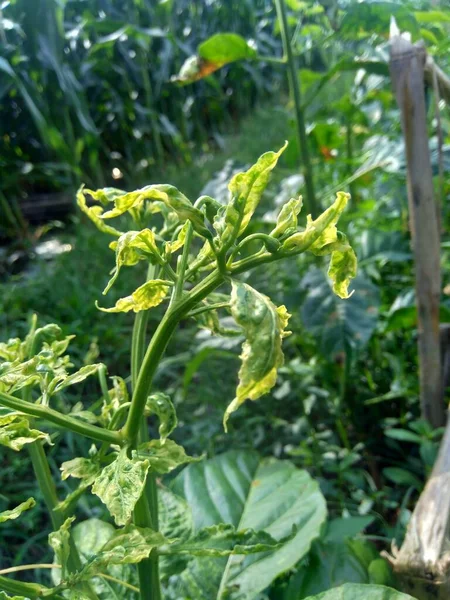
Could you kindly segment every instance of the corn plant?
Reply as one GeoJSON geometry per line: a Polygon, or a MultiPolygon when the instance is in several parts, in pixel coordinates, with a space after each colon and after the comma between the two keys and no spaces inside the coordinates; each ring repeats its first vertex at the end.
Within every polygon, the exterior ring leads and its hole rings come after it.
{"type": "MultiPolygon", "coordinates": [[[[356,257],[344,234],[335,227],[350,195],[339,191],[333,204],[314,220],[308,215],[305,227],[297,226],[303,199],[293,197],[281,208],[273,231],[247,233],[250,223],[285,144],[279,151],[264,153],[248,171],[236,174],[229,183],[229,203],[221,204],[209,196],[201,196],[194,204],[179,190],[168,184],[150,185],[132,192],[109,188],[94,191],[82,188],[77,192],[78,205],[103,234],[113,239],[109,245],[115,256],[115,266],[103,294],[107,294],[124,269],[143,263],[148,264],[147,277],[140,287],[111,306],[98,302],[98,309],[107,313],[136,312],[131,345],[131,391],[123,378],[112,377],[109,384],[104,364],[89,364],[74,372],[67,352],[72,336],[65,336],[55,323],[38,328],[35,320],[25,340],[13,339],[0,345],[0,406],[0,443],[15,451],[28,449],[40,491],[48,509],[53,529],[48,541],[55,555],[52,587],[19,581],[0,575],[0,589],[23,598],[55,598],[90,599],[120,597],[157,600],[166,598],[256,598],[278,575],[293,567],[308,551],[326,516],[325,502],[315,481],[286,461],[260,461],[253,453],[229,454],[201,463],[202,457],[191,457],[170,437],[177,426],[176,410],[170,398],[151,384],[169,342],[181,322],[192,319],[217,335],[243,335],[244,339],[236,394],[224,413],[224,429],[243,402],[257,400],[275,385],[278,369],[283,363],[282,341],[288,334],[289,313],[284,305],[278,306],[243,280],[246,273],[270,263],[291,259],[305,252],[331,257],[328,273],[336,295],[347,299],[349,283],[356,273],[356,257]],[[64,500],[59,500],[44,448],[56,434],[46,431],[45,424],[87,438],[94,442],[86,456],[78,456],[61,464],[61,478],[79,480],[79,485],[64,500]],[[101,401],[64,413],[53,408],[67,388],[97,374],[102,393],[101,401]],[[105,506],[116,527],[100,520],[74,525],[77,503],[90,490],[105,506]],[[147,346],[146,328],[149,309],[165,304],[165,311],[147,346]],[[157,478],[189,463],[172,489],[158,486],[157,478]],[[82,550],[90,534],[101,539],[106,527],[107,537],[94,549],[82,550]],[[159,438],[149,439],[148,418],[159,421],[159,438]],[[225,328],[219,313],[230,313],[237,327],[225,328]],[[132,220],[134,229],[122,232],[125,212],[132,220]],[[188,526],[189,499],[196,527],[188,526]],[[120,594],[112,594],[107,585],[122,585],[120,594]],[[130,565],[137,565],[138,579],[130,565]],[[227,512],[239,514],[227,520],[227,512]]],[[[36,504],[32,497],[17,507],[0,514],[0,522],[13,519],[36,504]]]]}

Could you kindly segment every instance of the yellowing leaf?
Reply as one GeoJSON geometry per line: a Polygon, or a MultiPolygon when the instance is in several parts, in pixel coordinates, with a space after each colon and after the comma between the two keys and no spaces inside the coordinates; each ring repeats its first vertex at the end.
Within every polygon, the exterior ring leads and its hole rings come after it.
{"type": "Polygon", "coordinates": [[[163,280],[151,280],[142,285],[129,296],[118,300],[113,308],[103,308],[97,305],[98,309],[104,312],[112,313],[123,312],[128,312],[132,310],[136,313],[143,310],[147,310],[160,304],[166,297],[171,282],[163,280]]]}
{"type": "Polygon", "coordinates": [[[47,434],[35,429],[31,429],[28,419],[17,413],[11,413],[11,414],[0,416],[0,444],[10,448],[15,451],[18,451],[22,449],[24,445],[29,444],[41,439],[51,444],[50,436],[47,434]]]}
{"type": "Polygon", "coordinates": [[[167,254],[171,254],[177,251],[183,247],[185,242],[189,224],[187,221],[179,231],[177,237],[172,241],[165,243],[165,251],[167,254]]]}
{"type": "Polygon", "coordinates": [[[116,266],[114,272],[103,293],[106,294],[110,289],[118,277],[121,266],[132,266],[152,255],[158,254],[155,237],[154,233],[149,229],[145,229],[141,231],[129,231],[121,235],[117,241],[114,241],[108,246],[116,252],[116,266]]]}
{"type": "Polygon", "coordinates": [[[54,551],[55,555],[55,562],[62,566],[61,573],[63,580],[65,577],[67,564],[70,552],[70,527],[75,518],[76,517],[68,517],[58,531],[50,533],[48,540],[50,545],[54,551]]]}
{"type": "Polygon", "coordinates": [[[172,440],[168,439],[163,442],[162,440],[152,440],[140,445],[137,450],[136,456],[147,459],[146,462],[148,462],[152,471],[161,474],[165,474],[170,472],[179,466],[189,463],[200,461],[202,457],[195,458],[187,455],[183,447],[177,444],[172,440]]]}
{"type": "Polygon", "coordinates": [[[60,468],[61,472],[61,478],[65,481],[68,477],[72,477],[88,481],[92,483],[95,479],[101,469],[99,464],[91,459],[78,457],[69,461],[63,462],[60,468]]]}
{"type": "Polygon", "coordinates": [[[278,152],[265,152],[248,171],[236,174],[231,180],[228,187],[231,194],[231,198],[228,204],[218,213],[214,222],[214,226],[219,236],[221,245],[227,247],[245,231],[257,207],[268,182],[271,172],[276,165],[279,158],[287,146],[287,142],[278,152]]]}
{"type": "Polygon", "coordinates": [[[278,216],[275,229],[269,234],[274,237],[277,238],[284,236],[288,233],[293,233],[297,227],[297,216],[300,212],[303,204],[302,195],[298,199],[292,198],[282,207],[278,216]]]}
{"type": "Polygon", "coordinates": [[[23,512],[29,509],[34,507],[36,504],[34,498],[29,498],[28,500],[20,504],[13,509],[4,511],[0,513],[0,523],[10,520],[14,520],[18,518],[21,514],[23,512]]]}
{"type": "Polygon", "coordinates": [[[284,358],[281,347],[283,337],[288,334],[285,330],[290,315],[284,306],[277,308],[268,297],[258,292],[245,283],[233,282],[231,298],[231,312],[236,321],[243,329],[246,339],[243,345],[243,351],[241,355],[242,363],[239,373],[239,382],[235,398],[228,407],[224,416],[224,425],[225,429],[229,417],[246,399],[255,400],[269,391],[276,384],[277,370],[283,363],[284,358]]]}
{"type": "Polygon", "coordinates": [[[103,469],[99,474],[92,488],[92,492],[97,495],[106,506],[113,517],[117,525],[125,525],[130,519],[135,506],[143,491],[147,474],[149,467],[149,461],[136,458],[129,459],[127,455],[127,449],[123,447],[115,461],[103,469]]]}
{"type": "Polygon", "coordinates": [[[312,220],[310,216],[307,221],[307,226],[304,231],[295,233],[286,239],[282,247],[284,251],[295,250],[296,253],[310,249],[314,251],[320,250],[321,247],[328,243],[336,241],[337,237],[336,223],[345,208],[350,197],[348,193],[338,192],[335,202],[316,219],[312,220]]]}
{"type": "MultiPolygon", "coordinates": [[[[123,234],[114,228],[106,224],[102,219],[103,212],[103,208],[97,205],[90,207],[88,207],[85,196],[83,192],[83,186],[77,191],[77,203],[79,207],[88,217],[96,226],[101,232],[107,233],[116,237],[118,237],[123,234]]],[[[89,193],[94,197],[94,193],[89,190],[84,190],[89,193]]]]}
{"type": "Polygon", "coordinates": [[[337,250],[332,252],[331,260],[328,272],[328,275],[333,283],[333,290],[337,296],[344,299],[349,298],[348,288],[351,279],[355,277],[357,272],[357,258],[352,248],[349,245],[341,250],[337,250]]]}

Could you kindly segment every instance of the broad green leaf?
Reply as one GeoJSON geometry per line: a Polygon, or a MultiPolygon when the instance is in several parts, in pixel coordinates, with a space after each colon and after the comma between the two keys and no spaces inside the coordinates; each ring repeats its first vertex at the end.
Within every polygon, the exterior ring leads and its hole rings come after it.
{"type": "Polygon", "coordinates": [[[176,468],[187,463],[196,462],[200,461],[204,457],[191,457],[186,454],[184,448],[175,443],[173,440],[167,439],[163,442],[162,440],[151,440],[140,445],[137,450],[136,456],[146,459],[145,462],[149,464],[152,471],[162,475],[170,472],[176,468]]]}
{"type": "Polygon", "coordinates": [[[158,251],[154,233],[149,229],[145,229],[141,231],[129,231],[121,235],[117,241],[113,241],[109,246],[116,253],[116,266],[114,270],[113,275],[102,294],[106,294],[110,289],[116,280],[122,266],[132,266],[136,264],[141,260],[147,259],[153,255],[157,255],[158,251]]]}
{"type": "Polygon", "coordinates": [[[55,562],[61,566],[61,571],[62,579],[65,579],[67,572],[66,573],[67,564],[70,552],[70,528],[72,523],[75,519],[75,517],[68,517],[58,530],[49,534],[49,545],[54,550],[55,556],[55,562]]]}
{"type": "Polygon", "coordinates": [[[18,518],[21,514],[23,512],[29,509],[34,507],[36,503],[33,497],[28,499],[28,500],[20,504],[13,509],[4,511],[0,513],[0,524],[6,521],[10,520],[14,520],[18,518]]]}
{"type": "Polygon", "coordinates": [[[166,538],[181,538],[186,539],[191,538],[194,526],[191,509],[184,498],[174,493],[170,489],[163,487],[158,488],[159,520],[159,528],[166,538]]]}
{"type": "Polygon", "coordinates": [[[102,470],[96,479],[91,491],[97,495],[106,506],[113,517],[117,525],[125,525],[130,519],[136,503],[140,497],[143,491],[147,474],[150,464],[148,460],[141,460],[135,457],[129,459],[127,455],[127,448],[123,448],[115,460],[109,465],[102,470]]]}
{"type": "Polygon", "coordinates": [[[384,586],[347,583],[341,586],[315,596],[308,597],[308,600],[393,600],[415,600],[413,597],[384,586]]]}
{"type": "Polygon", "coordinates": [[[11,413],[6,415],[0,416],[0,445],[6,446],[15,451],[19,451],[26,445],[34,442],[37,440],[43,440],[51,444],[50,436],[46,433],[31,428],[28,419],[17,413],[11,413]]]}
{"type": "MultiPolygon", "coordinates": [[[[89,208],[83,191],[83,186],[77,191],[77,203],[79,207],[95,225],[101,232],[107,233],[115,237],[119,237],[123,234],[116,229],[110,226],[103,221],[102,216],[104,211],[102,207],[97,205],[90,207],[89,208]]],[[[89,190],[84,190],[91,195],[94,196],[93,192],[89,190]]]]}
{"type": "Polygon", "coordinates": [[[398,467],[387,467],[382,470],[384,476],[395,484],[400,485],[407,486],[411,486],[420,491],[424,485],[419,478],[411,472],[405,469],[398,467]]]}
{"type": "Polygon", "coordinates": [[[233,282],[231,298],[231,311],[235,320],[242,328],[246,338],[241,356],[242,364],[239,373],[239,382],[236,392],[236,396],[225,411],[224,422],[225,429],[230,414],[235,411],[244,403],[246,399],[255,400],[269,391],[276,384],[277,370],[283,364],[282,339],[289,334],[285,330],[290,316],[284,306],[276,307],[268,297],[258,292],[245,283],[233,282]]]}
{"type": "MultiPolygon", "coordinates": [[[[373,561],[379,559],[379,554],[375,546],[366,540],[343,540],[332,542],[315,542],[307,558],[299,565],[295,574],[291,579],[282,600],[303,600],[317,594],[346,583],[361,584],[367,584],[371,583],[370,567],[373,561]]],[[[381,567],[385,575],[384,584],[391,584],[392,576],[388,568],[387,572],[381,567]]],[[[380,560],[387,566],[386,562],[382,559],[380,560]]]]}
{"type": "Polygon", "coordinates": [[[167,438],[177,426],[178,422],[175,408],[169,396],[160,392],[156,393],[152,394],[148,397],[145,411],[147,415],[155,414],[158,418],[160,422],[159,429],[158,428],[161,442],[163,445],[167,438]]]}
{"type": "Polygon", "coordinates": [[[72,477],[84,480],[88,485],[94,482],[101,469],[100,465],[92,459],[78,457],[65,462],[60,466],[62,480],[66,480],[68,477],[72,477]]]}
{"type": "Polygon", "coordinates": [[[418,25],[413,13],[406,4],[385,0],[380,0],[371,2],[351,3],[346,9],[340,27],[340,34],[344,37],[348,36],[353,40],[359,35],[373,36],[375,32],[385,37],[389,30],[391,17],[394,17],[399,28],[403,31],[407,31],[413,34],[418,32],[418,25]]]}
{"type": "Polygon", "coordinates": [[[198,55],[189,57],[182,66],[178,75],[171,78],[172,81],[182,84],[187,84],[196,81],[209,75],[225,65],[238,60],[249,59],[253,58],[257,55],[256,51],[244,38],[237,34],[231,33],[219,33],[214,35],[198,46],[198,55]]]}
{"type": "Polygon", "coordinates": [[[213,525],[202,529],[189,539],[182,541],[176,541],[168,546],[160,549],[162,554],[185,554],[189,556],[220,557],[229,556],[235,554],[244,555],[272,551],[281,547],[284,542],[278,542],[272,538],[269,534],[263,531],[257,532],[251,529],[238,530],[232,525],[222,523],[218,525],[213,525]]]}
{"type": "Polygon", "coordinates": [[[136,313],[159,305],[166,297],[171,282],[157,279],[148,281],[135,290],[131,295],[120,299],[116,302],[115,306],[111,308],[106,308],[100,307],[97,303],[97,307],[100,311],[111,313],[124,312],[128,312],[132,310],[136,313]]]}
{"type": "Polygon", "coordinates": [[[294,233],[297,228],[297,217],[301,210],[303,202],[301,195],[298,199],[292,198],[282,207],[278,216],[275,229],[269,234],[274,237],[279,238],[294,233]]]}
{"type": "Polygon", "coordinates": [[[327,357],[334,357],[342,352],[356,351],[364,347],[371,337],[377,325],[380,306],[380,290],[361,274],[355,280],[355,289],[358,291],[347,300],[342,300],[331,293],[330,283],[326,276],[320,269],[312,268],[302,280],[302,287],[307,290],[301,308],[301,316],[303,324],[315,337],[321,352],[327,357]]]}
{"type": "Polygon", "coordinates": [[[300,232],[295,233],[286,239],[283,245],[283,250],[287,251],[294,250],[296,253],[305,251],[311,248],[316,250],[329,243],[337,241],[337,235],[336,224],[340,217],[348,202],[350,195],[344,192],[338,192],[335,202],[316,219],[314,221],[309,217],[307,221],[307,226],[305,230],[300,232]]]}
{"type": "Polygon", "coordinates": [[[287,142],[278,152],[265,152],[248,171],[236,174],[231,180],[228,186],[231,196],[229,203],[219,212],[214,222],[214,226],[218,234],[221,246],[227,247],[245,231],[258,205],[269,180],[270,174],[276,165],[279,158],[287,146],[287,142]]]}
{"type": "Polygon", "coordinates": [[[187,467],[175,480],[172,487],[175,492],[185,497],[193,512],[195,528],[197,532],[206,527],[227,523],[240,530],[251,529],[268,533],[278,543],[292,535],[293,526],[299,530],[277,550],[246,556],[232,556],[225,558],[200,557],[193,560],[182,574],[173,578],[174,596],[182,598],[187,597],[199,600],[220,600],[224,598],[252,600],[265,590],[276,577],[290,569],[309,552],[312,541],[319,536],[326,517],[326,504],[319,487],[306,471],[299,471],[291,462],[272,459],[261,460],[255,452],[232,451],[207,461],[187,467]]]}
{"type": "Polygon", "coordinates": [[[115,217],[133,209],[141,209],[147,200],[162,202],[176,213],[182,222],[191,221],[195,230],[201,235],[208,238],[211,237],[209,230],[205,226],[203,213],[199,209],[195,208],[186,196],[173,186],[166,184],[156,184],[147,186],[137,191],[127,193],[114,199],[115,208],[102,214],[102,219],[107,219],[115,217]]]}
{"type": "Polygon", "coordinates": [[[58,392],[65,388],[83,381],[90,376],[97,373],[100,368],[104,366],[102,363],[96,363],[98,364],[87,365],[83,367],[78,371],[68,376],[61,381],[55,386],[54,391],[58,392]]]}

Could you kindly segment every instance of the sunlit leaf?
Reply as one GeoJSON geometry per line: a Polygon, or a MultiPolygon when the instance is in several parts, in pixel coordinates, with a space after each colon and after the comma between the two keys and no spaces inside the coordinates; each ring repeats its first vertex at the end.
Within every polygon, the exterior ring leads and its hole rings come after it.
{"type": "Polygon", "coordinates": [[[352,248],[348,244],[346,247],[332,252],[328,275],[333,283],[333,290],[336,295],[343,299],[349,298],[351,294],[348,293],[348,287],[351,280],[356,276],[357,270],[357,258],[352,248]]]}
{"type": "Polygon", "coordinates": [[[183,447],[178,445],[173,440],[167,439],[163,442],[162,440],[151,440],[140,445],[137,450],[136,454],[140,459],[145,458],[145,462],[149,464],[152,471],[161,474],[165,474],[170,472],[180,466],[188,463],[201,461],[203,457],[192,457],[187,455],[183,447]]]}
{"type": "Polygon", "coordinates": [[[160,422],[158,431],[160,436],[161,442],[163,445],[167,438],[177,426],[178,422],[175,408],[169,396],[161,392],[157,392],[150,395],[147,400],[146,407],[146,414],[155,414],[158,418],[160,422]]]}
{"type": "Polygon", "coordinates": [[[245,283],[233,282],[231,298],[231,311],[235,320],[242,328],[246,338],[241,356],[242,364],[239,373],[239,382],[236,392],[236,396],[225,412],[224,423],[225,428],[230,414],[235,411],[244,403],[246,399],[255,400],[270,390],[276,382],[278,368],[283,365],[282,338],[289,334],[285,330],[290,315],[284,306],[276,307],[268,297],[258,292],[245,283]]]}
{"type": "Polygon", "coordinates": [[[18,518],[21,514],[23,512],[32,508],[36,505],[34,498],[29,498],[28,500],[20,504],[13,509],[0,512],[0,524],[6,521],[10,520],[14,520],[18,518]]]}
{"type": "Polygon", "coordinates": [[[172,241],[165,243],[164,247],[167,254],[171,254],[177,251],[183,247],[185,242],[189,224],[187,221],[181,228],[178,233],[176,238],[172,241]]]}
{"type": "Polygon", "coordinates": [[[128,312],[132,310],[136,313],[143,310],[147,310],[160,304],[166,297],[171,282],[163,280],[150,280],[138,288],[129,296],[119,299],[113,308],[103,308],[97,305],[98,309],[104,312],[112,313],[123,312],[128,312]]]}
{"type": "MultiPolygon", "coordinates": [[[[101,206],[96,205],[91,207],[88,206],[85,196],[83,192],[83,186],[77,191],[77,203],[79,207],[88,217],[96,226],[100,231],[107,233],[115,237],[119,237],[123,234],[121,232],[105,223],[101,217],[102,217],[104,210],[101,206]]],[[[84,190],[92,195],[94,194],[90,191],[84,190]]]]}
{"type": "Polygon", "coordinates": [[[117,241],[113,241],[109,246],[116,253],[116,266],[113,274],[102,294],[106,294],[110,289],[116,280],[122,266],[132,266],[143,260],[147,259],[153,255],[158,255],[158,251],[154,233],[149,229],[145,229],[141,231],[129,231],[121,235],[117,241]]]}
{"type": "Polygon", "coordinates": [[[127,449],[123,448],[115,460],[109,465],[102,470],[96,479],[91,491],[98,496],[107,507],[109,511],[114,518],[117,525],[125,525],[130,519],[135,506],[143,491],[147,474],[150,464],[148,460],[142,460],[136,457],[129,459],[127,455],[127,449]]]}
{"type": "Polygon", "coordinates": [[[231,195],[230,201],[218,214],[214,222],[214,226],[218,234],[221,245],[227,247],[245,231],[258,205],[269,180],[270,174],[276,165],[279,158],[287,146],[287,142],[278,152],[265,152],[248,171],[236,174],[231,180],[228,187],[231,195]]]}

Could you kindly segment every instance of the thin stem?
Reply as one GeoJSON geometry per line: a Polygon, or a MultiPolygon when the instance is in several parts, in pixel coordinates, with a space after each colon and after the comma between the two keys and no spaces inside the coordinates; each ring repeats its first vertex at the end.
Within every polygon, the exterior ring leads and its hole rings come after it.
{"type": "Polygon", "coordinates": [[[0,576],[17,572],[29,570],[42,569],[46,569],[61,568],[61,565],[56,564],[42,563],[35,563],[37,564],[32,564],[20,565],[0,570],[0,576]]]}
{"type": "Polygon", "coordinates": [[[220,303],[215,303],[200,307],[200,308],[193,310],[186,315],[186,318],[190,318],[209,311],[218,309],[222,308],[226,308],[230,306],[230,302],[218,302],[220,303]]]}
{"type": "Polygon", "coordinates": [[[286,12],[285,0],[275,0],[276,7],[279,20],[284,51],[287,60],[288,74],[288,78],[294,103],[298,138],[307,194],[307,199],[308,209],[314,219],[318,215],[318,209],[315,196],[312,167],[310,160],[306,131],[304,111],[302,107],[301,96],[301,86],[297,71],[296,63],[292,48],[290,41],[289,29],[286,12]]]}
{"type": "Polygon", "coordinates": [[[99,367],[98,373],[99,381],[104,401],[107,403],[109,402],[109,393],[107,381],[106,376],[106,367],[107,366],[103,365],[99,367]]]}
{"type": "Polygon", "coordinates": [[[46,420],[60,427],[74,432],[95,440],[108,442],[111,444],[117,444],[121,445],[123,441],[120,433],[111,431],[82,421],[59,412],[50,408],[22,400],[4,392],[0,392],[0,405],[24,413],[28,415],[46,420]]]}
{"type": "Polygon", "coordinates": [[[143,414],[150,388],[160,360],[180,320],[198,303],[223,282],[224,278],[216,269],[193,289],[186,298],[174,304],[165,314],[154,334],[146,352],[133,395],[131,408],[123,432],[129,443],[134,444],[139,431],[141,418],[143,414]]]}
{"type": "Polygon", "coordinates": [[[192,223],[189,222],[186,233],[186,236],[182,254],[179,263],[177,271],[177,279],[175,287],[173,299],[176,302],[180,300],[182,296],[184,283],[185,283],[185,276],[189,258],[189,253],[193,235],[193,228],[192,223]]]}

